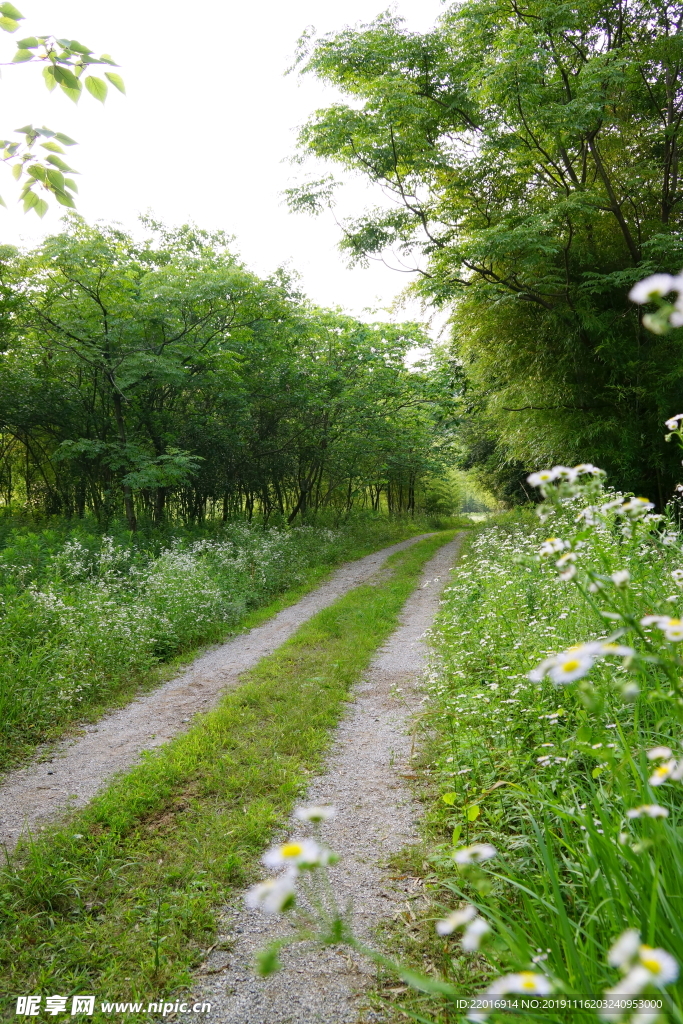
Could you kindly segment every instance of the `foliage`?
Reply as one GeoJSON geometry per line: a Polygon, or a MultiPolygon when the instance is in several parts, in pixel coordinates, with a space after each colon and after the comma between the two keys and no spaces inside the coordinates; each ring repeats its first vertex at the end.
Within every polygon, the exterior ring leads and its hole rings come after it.
{"type": "Polygon", "coordinates": [[[49,238],[36,252],[5,254],[2,277],[7,314],[0,357],[2,448],[0,452],[0,488],[6,505],[82,517],[89,509],[105,527],[124,510],[131,531],[141,516],[158,524],[168,517],[191,522],[260,514],[268,521],[292,521],[325,508],[342,515],[359,506],[396,512],[419,509],[422,478],[437,475],[447,459],[453,432],[441,412],[448,403],[440,371],[405,366],[407,349],[426,343],[423,328],[416,324],[364,323],[337,311],[318,309],[303,299],[292,280],[279,272],[264,281],[243,267],[222,232],[209,233],[187,226],[174,231],[145,220],[150,237],[140,245],[120,229],[88,226],[72,216],[65,233],[49,238]]]}
{"type": "Polygon", "coordinates": [[[287,592],[295,600],[301,588],[308,589],[330,566],[411,534],[424,523],[357,518],[338,529],[307,527],[265,529],[245,523],[220,524],[208,531],[171,528],[164,534],[155,530],[131,543],[130,535],[103,536],[81,529],[31,531],[17,526],[5,536],[0,558],[0,769],[79,718],[96,717],[106,705],[128,701],[139,686],[158,682],[153,666],[194,650],[200,644],[221,639],[232,629],[249,621],[251,612],[287,592]]]}
{"type": "MultiPolygon", "coordinates": [[[[52,194],[62,206],[74,208],[73,196],[78,190],[75,181],[64,175],[76,173],[62,158],[65,152],[62,146],[76,145],[74,141],[62,133],[29,125],[15,131],[24,137],[23,141],[0,140],[3,153],[1,159],[10,166],[17,182],[26,173],[26,179],[20,194],[25,213],[32,209],[42,218],[49,207],[35,190],[37,186],[52,194]],[[49,153],[39,155],[34,150],[36,143],[49,153]]],[[[96,99],[104,104],[108,91],[107,82],[89,71],[95,65],[118,66],[107,53],[95,58],[92,50],[75,40],[63,39],[50,35],[26,36],[17,43],[18,48],[11,63],[35,63],[41,66],[47,89],[52,91],[59,86],[70,99],[77,103],[84,88],[96,99]]],[[[0,29],[10,33],[15,33],[24,17],[9,1],[0,4],[0,29]]],[[[120,92],[125,93],[125,85],[120,75],[112,71],[104,71],[105,77],[120,92]]],[[[0,196],[0,204],[5,205],[4,201],[0,196]]]]}
{"type": "MultiPolygon", "coordinates": [[[[384,14],[368,25],[301,42],[298,67],[343,91],[349,100],[316,112],[300,134],[301,149],[365,175],[389,200],[344,225],[343,247],[355,261],[382,254],[416,270],[416,291],[430,302],[453,306],[454,354],[465,376],[462,405],[464,462],[479,465],[511,495],[518,487],[521,467],[561,460],[598,459],[620,486],[650,495],[663,507],[675,482],[675,461],[658,436],[657,425],[680,398],[680,333],[654,338],[645,333],[639,312],[625,301],[627,287],[651,270],[677,271],[683,261],[680,238],[681,184],[678,172],[682,107],[683,41],[680,6],[661,0],[623,4],[585,0],[566,6],[537,0],[521,6],[508,0],[469,0],[451,6],[428,33],[409,33],[396,15],[384,14]]],[[[291,192],[292,206],[314,210],[333,202],[333,183],[325,179],[291,192]]]]}
{"type": "MultiPolygon", "coordinates": [[[[645,944],[677,954],[683,944],[678,903],[683,896],[682,797],[681,722],[683,715],[677,630],[683,555],[677,521],[648,513],[647,503],[602,488],[599,477],[578,477],[575,471],[555,469],[531,479],[548,492],[540,523],[527,514],[507,517],[478,535],[454,572],[436,631],[437,655],[429,685],[430,708],[424,723],[432,737],[431,886],[443,918],[466,899],[492,928],[488,943],[468,948],[443,931],[437,952],[437,965],[459,994],[467,995],[497,973],[526,970],[542,976],[557,994],[597,995],[620,983],[615,957],[607,958],[615,939],[627,929],[637,929],[645,944]],[[499,855],[472,873],[458,865],[458,850],[476,843],[491,844],[499,855]]],[[[673,1020],[683,1018],[680,985],[663,993],[673,1020]]],[[[420,1009],[437,1020],[451,1019],[431,993],[420,1009]]],[[[648,993],[658,992],[655,978],[650,975],[648,993]]]]}
{"type": "Polygon", "coordinates": [[[190,970],[201,962],[216,930],[217,909],[256,874],[258,857],[288,816],[312,773],[319,770],[332,728],[343,713],[349,689],[396,625],[397,619],[426,562],[453,534],[435,536],[391,557],[392,572],[381,587],[361,586],[318,614],[290,640],[248,674],[240,687],[226,695],[219,708],[198,719],[188,732],[153,753],[60,828],[39,836],[15,854],[0,872],[0,992],[9,1016],[14,1014],[17,992],[99,992],[112,999],[149,1000],[151,994],[181,993],[191,982],[190,970]]]}

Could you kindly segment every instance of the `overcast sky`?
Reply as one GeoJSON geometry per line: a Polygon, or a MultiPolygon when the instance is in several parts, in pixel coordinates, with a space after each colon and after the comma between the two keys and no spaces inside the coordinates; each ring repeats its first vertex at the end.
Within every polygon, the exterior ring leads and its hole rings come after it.
{"type": "MultiPolygon", "coordinates": [[[[19,65],[2,69],[2,137],[28,122],[65,132],[80,143],[69,152],[69,162],[80,171],[78,208],[87,220],[117,221],[133,228],[139,213],[149,210],[170,224],[193,220],[205,228],[220,228],[236,236],[236,247],[250,267],[264,275],[285,262],[300,272],[306,292],[318,303],[341,306],[354,312],[387,306],[406,283],[406,276],[374,263],[370,269],[348,270],[336,249],[338,230],[329,214],[319,218],[290,214],[282,202],[281,191],[303,172],[286,161],[294,152],[295,130],[312,111],[338,98],[309,78],[284,77],[300,33],[311,24],[321,33],[369,20],[386,8],[381,0],[346,0],[342,5],[320,0],[206,0],[202,3],[181,3],[177,0],[120,0],[115,4],[83,0],[15,0],[26,19],[15,38],[0,32],[2,60],[11,60],[16,37],[49,33],[77,39],[98,53],[107,52],[117,60],[128,90],[125,98],[112,89],[104,107],[86,94],[76,107],[59,89],[49,95],[37,67],[19,65]]],[[[0,168],[0,191],[11,210],[0,210],[1,240],[17,243],[35,240],[59,227],[60,207],[54,202],[42,223],[33,212],[25,216],[16,207],[16,188],[6,168],[0,168]]],[[[412,30],[428,30],[442,9],[440,0],[398,0],[397,9],[412,30]]],[[[371,197],[360,179],[347,185],[342,207],[354,213],[371,197]]]]}

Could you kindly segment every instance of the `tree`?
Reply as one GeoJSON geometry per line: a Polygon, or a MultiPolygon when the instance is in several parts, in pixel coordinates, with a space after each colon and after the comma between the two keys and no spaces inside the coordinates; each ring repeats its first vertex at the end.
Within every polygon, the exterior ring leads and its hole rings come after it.
{"type": "MultiPolygon", "coordinates": [[[[52,194],[62,206],[75,208],[74,195],[78,190],[73,178],[64,175],[77,173],[62,158],[65,154],[64,147],[77,144],[68,136],[44,127],[38,128],[28,125],[16,130],[18,135],[23,135],[23,141],[0,140],[3,161],[11,166],[16,181],[26,176],[20,195],[26,213],[32,209],[42,218],[49,207],[47,203],[35,190],[37,186],[52,194]],[[38,154],[34,151],[37,143],[48,154],[38,154]]],[[[95,58],[93,51],[77,41],[42,35],[23,38],[19,42],[12,64],[35,63],[42,66],[42,72],[47,88],[51,91],[59,86],[72,101],[78,102],[84,88],[96,99],[104,103],[108,92],[107,82],[90,72],[91,67],[98,65],[116,67],[114,60],[107,53],[95,58]]],[[[4,32],[15,33],[24,16],[8,1],[0,4],[0,27],[4,32]]],[[[125,92],[124,80],[114,71],[104,71],[105,78],[121,92],[125,92]]],[[[0,196],[0,204],[6,205],[4,201],[0,196]]]]}
{"type": "MultiPolygon", "coordinates": [[[[344,225],[343,246],[354,261],[393,255],[415,267],[416,291],[428,301],[454,307],[454,352],[465,369],[464,419],[476,417],[476,444],[464,456],[476,462],[475,449],[512,472],[553,460],[599,458],[620,485],[644,491],[664,501],[676,481],[676,460],[660,440],[660,422],[683,402],[680,333],[655,338],[643,329],[639,312],[626,300],[629,286],[653,270],[677,271],[683,263],[680,140],[683,111],[683,7],[665,0],[582,0],[559,6],[546,0],[473,0],[450,7],[430,33],[410,34],[394,16],[384,15],[368,26],[300,43],[299,68],[343,90],[351,100],[317,112],[300,133],[302,149],[365,174],[390,200],[344,225]]],[[[293,207],[312,209],[333,201],[328,179],[289,192],[293,207]]]]}

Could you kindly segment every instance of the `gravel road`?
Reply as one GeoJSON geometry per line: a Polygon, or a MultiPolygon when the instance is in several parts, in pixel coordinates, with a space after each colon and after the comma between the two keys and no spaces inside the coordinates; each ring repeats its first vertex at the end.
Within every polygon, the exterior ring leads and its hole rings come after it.
{"type": "MultiPolygon", "coordinates": [[[[420,811],[404,778],[410,773],[411,738],[409,725],[420,705],[418,685],[425,667],[427,646],[424,635],[432,623],[463,535],[446,545],[426,564],[421,583],[404,606],[399,627],[376,656],[355,692],[346,717],[339,727],[325,773],[312,783],[307,801],[336,805],[337,815],[323,825],[323,841],[343,857],[330,873],[340,907],[352,904],[355,933],[371,944],[378,924],[412,903],[419,880],[392,875],[385,865],[388,857],[416,839],[416,824],[420,811]]],[[[292,946],[282,954],[283,970],[267,979],[255,977],[252,966],[255,953],[270,941],[291,934],[287,915],[274,919],[258,911],[246,911],[241,900],[224,908],[218,946],[209,954],[195,980],[192,1000],[211,1002],[211,1024],[344,1024],[385,1019],[363,1005],[363,992],[372,984],[375,968],[343,947],[292,946]]],[[[305,828],[293,819],[289,836],[305,835],[305,828]]]]}
{"type": "Polygon", "coordinates": [[[382,568],[388,556],[432,534],[424,534],[396,544],[341,567],[321,586],[265,623],[226,643],[208,650],[176,678],[102,718],[97,723],[84,725],[80,738],[63,742],[51,750],[50,760],[36,762],[7,774],[0,789],[0,842],[11,848],[27,827],[34,831],[65,810],[85,805],[112,777],[137,763],[142,751],[157,747],[188,728],[192,715],[214,707],[224,689],[237,685],[239,676],[281,645],[308,619],[352,589],[366,582],[382,568]]]}

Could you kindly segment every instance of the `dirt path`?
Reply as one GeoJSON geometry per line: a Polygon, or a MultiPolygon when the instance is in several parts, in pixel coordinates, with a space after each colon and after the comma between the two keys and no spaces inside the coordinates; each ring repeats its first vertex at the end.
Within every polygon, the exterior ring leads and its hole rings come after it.
{"type": "MultiPolygon", "coordinates": [[[[392,877],[385,865],[388,857],[416,839],[415,825],[420,811],[404,778],[410,770],[411,739],[408,726],[421,701],[416,685],[425,669],[427,646],[423,633],[430,627],[463,535],[445,546],[426,564],[421,583],[403,607],[401,624],[375,658],[361,683],[357,686],[349,712],[339,728],[325,774],[313,782],[308,795],[309,802],[335,804],[338,815],[323,826],[323,840],[344,858],[331,872],[340,907],[352,902],[355,932],[373,944],[373,932],[379,922],[413,903],[416,879],[392,877]]],[[[363,991],[373,982],[374,968],[342,947],[293,946],[282,954],[283,971],[264,980],[253,975],[253,955],[270,941],[288,935],[290,927],[286,916],[274,919],[255,911],[245,911],[241,902],[224,910],[218,946],[235,946],[227,952],[217,948],[202,967],[192,991],[198,1001],[211,1001],[211,1024],[347,1024],[384,1018],[361,1006],[363,991]]],[[[306,834],[300,823],[292,821],[290,836],[306,834]]]]}
{"type": "Polygon", "coordinates": [[[137,762],[142,751],[161,745],[186,728],[193,714],[211,709],[224,689],[236,685],[239,676],[281,645],[306,621],[350,590],[369,580],[383,565],[388,557],[431,534],[425,534],[388,547],[342,567],[324,584],[262,625],[229,642],[209,650],[178,677],[91,725],[84,726],[85,732],[79,739],[66,741],[55,748],[51,760],[33,764],[9,773],[0,787],[0,842],[12,848],[27,826],[34,830],[64,810],[85,805],[113,775],[129,768],[137,762]]]}

